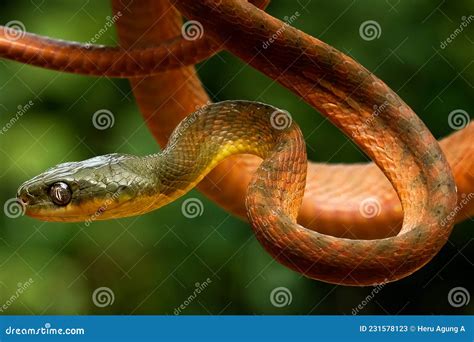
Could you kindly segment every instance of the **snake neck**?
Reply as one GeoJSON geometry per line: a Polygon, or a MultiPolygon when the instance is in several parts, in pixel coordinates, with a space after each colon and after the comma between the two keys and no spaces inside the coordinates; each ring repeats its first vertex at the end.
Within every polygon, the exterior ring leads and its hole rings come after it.
{"type": "MultiPolygon", "coordinates": [[[[190,115],[178,125],[170,137],[168,144],[161,153],[144,157],[140,161],[132,160],[129,166],[141,175],[150,179],[137,197],[136,211],[132,214],[140,214],[157,209],[175,200],[192,189],[220,162],[231,155],[240,154],[251,154],[256,155],[264,159],[277,150],[286,150],[288,142],[294,138],[301,135],[299,128],[293,124],[290,114],[274,107],[262,103],[242,101],[225,101],[204,107],[190,115]]],[[[304,164],[307,156],[303,150],[304,164]]],[[[293,210],[292,215],[296,216],[297,211],[293,210]]]]}

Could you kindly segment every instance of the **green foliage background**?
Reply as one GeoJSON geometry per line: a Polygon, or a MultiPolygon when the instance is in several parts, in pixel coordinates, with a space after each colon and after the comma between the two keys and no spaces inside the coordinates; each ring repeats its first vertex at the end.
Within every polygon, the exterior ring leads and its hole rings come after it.
{"type": "MultiPolygon", "coordinates": [[[[271,260],[255,239],[248,225],[231,216],[195,191],[163,209],[140,217],[94,223],[88,227],[83,224],[43,223],[24,216],[13,219],[0,214],[0,306],[17,291],[17,284],[32,278],[34,283],[2,313],[10,314],[170,314],[193,293],[196,283],[202,283],[209,277],[212,281],[208,288],[184,310],[182,314],[349,314],[374,289],[337,286],[306,279],[271,260]],[[204,215],[189,220],[181,214],[181,203],[188,197],[199,197],[204,203],[204,215]],[[95,307],[91,299],[93,291],[100,286],[110,287],[115,295],[115,303],[104,308],[95,307]],[[272,290],[282,285],[292,292],[292,303],[282,308],[272,307],[269,296],[272,290]]],[[[460,24],[463,16],[474,14],[473,1],[395,1],[358,1],[274,0],[267,11],[280,19],[298,12],[302,14],[293,25],[348,53],[392,87],[418,113],[437,138],[451,133],[447,118],[451,110],[460,109],[473,112],[474,52],[474,23],[443,50],[440,45],[460,24]],[[364,41],[359,34],[359,27],[365,20],[376,20],[383,30],[379,39],[364,41]]],[[[158,147],[145,126],[133,98],[128,81],[63,74],[0,60],[0,126],[4,125],[14,116],[18,106],[32,100],[35,104],[8,132],[0,136],[0,204],[15,196],[17,187],[25,180],[60,162],[78,160],[113,152],[144,154],[156,152],[158,147]],[[115,126],[102,132],[94,128],[91,119],[93,113],[104,108],[115,113],[115,126]]],[[[365,156],[344,136],[326,120],[289,92],[227,53],[222,53],[198,66],[200,76],[214,100],[246,99],[263,101],[289,110],[302,128],[307,139],[309,156],[313,160],[327,162],[353,162],[366,160],[365,156]]],[[[361,314],[472,314],[473,303],[456,309],[448,304],[447,295],[451,287],[462,286],[474,294],[471,278],[473,270],[473,221],[457,225],[448,243],[434,260],[415,274],[401,281],[387,285],[363,308],[361,314]]],[[[20,20],[30,32],[71,40],[88,41],[103,25],[110,12],[109,2],[76,0],[64,1],[17,0],[0,4],[0,22],[4,24],[12,20],[20,20]]],[[[115,31],[110,30],[101,39],[102,44],[116,45],[115,31]]]]}

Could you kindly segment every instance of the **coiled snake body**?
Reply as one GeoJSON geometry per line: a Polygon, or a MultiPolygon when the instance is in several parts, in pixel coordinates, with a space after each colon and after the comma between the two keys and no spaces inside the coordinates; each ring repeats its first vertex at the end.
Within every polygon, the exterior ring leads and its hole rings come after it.
{"type": "MultiPolygon", "coordinates": [[[[450,172],[444,169],[442,153],[437,144],[433,142],[413,148],[404,147],[400,158],[395,160],[400,168],[412,169],[417,166],[416,161],[421,159],[425,167],[415,173],[413,178],[405,178],[398,186],[418,195],[418,202],[404,202],[409,220],[405,223],[403,232],[396,237],[376,240],[353,240],[336,238],[311,231],[297,224],[296,219],[304,191],[307,165],[304,141],[298,128],[287,119],[288,127],[276,125],[288,114],[267,105],[249,102],[232,101],[214,104],[192,114],[177,127],[167,146],[161,154],[143,157],[112,155],[95,158],[83,162],[60,164],[20,186],[18,196],[26,206],[29,215],[45,220],[74,221],[85,221],[97,211],[101,202],[111,198],[99,219],[141,214],[160,207],[184,194],[199,182],[223,158],[236,153],[252,153],[264,159],[248,188],[247,201],[249,217],[258,239],[273,256],[285,265],[312,278],[351,285],[365,285],[396,280],[422,266],[441,248],[450,232],[451,225],[441,227],[440,222],[448,215],[455,203],[454,183],[450,172]]],[[[403,193],[402,201],[411,199],[403,193]]]]}
{"type": "MultiPolygon", "coordinates": [[[[394,186],[403,207],[404,215],[403,225],[397,236],[373,240],[353,240],[324,235],[297,225],[296,218],[303,191],[300,170],[291,167],[301,167],[299,162],[287,162],[300,137],[293,137],[287,147],[291,150],[273,150],[283,163],[279,164],[272,158],[265,160],[256,176],[248,191],[247,202],[250,218],[258,239],[275,258],[289,267],[310,277],[330,282],[353,285],[364,285],[396,280],[411,273],[429,261],[444,244],[452,228],[453,221],[444,223],[454,208],[456,201],[456,191],[451,171],[438,144],[409,107],[386,85],[354,61],[331,47],[289,26],[268,49],[261,50],[261,45],[283,24],[245,1],[232,0],[218,1],[206,0],[200,1],[182,0],[175,2],[176,7],[185,15],[202,23],[211,38],[193,46],[202,48],[207,46],[209,55],[219,48],[227,49],[299,95],[325,115],[352,138],[379,166],[394,186]],[[383,111],[374,116],[373,107],[384,107],[383,111]]],[[[464,140],[462,154],[456,153],[460,146],[451,149],[447,143],[448,158],[452,159],[458,187],[464,193],[470,193],[473,187],[469,171],[472,164],[472,124],[449,140],[456,141],[464,140]]],[[[173,74],[191,80],[186,87],[192,87],[194,96],[183,102],[188,107],[205,99],[192,71],[184,69],[173,74]]],[[[29,51],[21,41],[14,44],[2,41],[3,56],[21,60],[25,55],[35,62],[40,60],[37,55],[19,54],[18,51],[29,51]]],[[[158,71],[157,64],[144,61],[127,69],[126,59],[117,76],[144,76],[150,69],[158,71]]],[[[173,50],[174,59],[164,59],[163,69],[196,62],[206,53],[195,53],[196,59],[180,58],[179,50],[173,50]]],[[[173,124],[157,129],[159,119],[151,115],[152,126],[162,142],[167,136],[165,131],[173,124]]],[[[146,105],[154,93],[143,94],[139,98],[146,114],[154,111],[146,105]]],[[[87,69],[89,73],[106,74],[110,69],[99,64],[87,69]]],[[[79,73],[84,65],[77,53],[73,66],[79,73]]],[[[158,13],[170,8],[164,3],[151,7],[158,13]]],[[[172,11],[173,19],[169,18],[171,29],[176,29],[177,15],[172,11]]],[[[145,79],[145,88],[151,89],[157,80],[145,79]]],[[[181,153],[175,162],[192,163],[181,153]]],[[[131,203],[126,190],[119,201],[131,203]]],[[[25,42],[34,44],[37,38],[26,36],[25,42]]],[[[170,82],[171,74],[156,75],[170,82]]],[[[251,151],[261,156],[268,156],[270,148],[266,153],[251,151]]],[[[169,99],[158,98],[158,103],[168,103],[169,99]]],[[[212,197],[218,200],[220,195],[214,190],[212,197]]],[[[232,164],[218,167],[228,170],[232,164]]],[[[114,8],[121,8],[117,1],[114,8]]],[[[316,212],[313,208],[305,212],[316,212]]],[[[253,160],[250,169],[255,168],[253,160]]],[[[203,185],[210,192],[211,187],[203,185]]],[[[58,68],[47,63],[48,67],[58,68]]],[[[471,206],[465,210],[473,211],[471,206]]],[[[31,203],[32,199],[24,198],[31,203]]]]}

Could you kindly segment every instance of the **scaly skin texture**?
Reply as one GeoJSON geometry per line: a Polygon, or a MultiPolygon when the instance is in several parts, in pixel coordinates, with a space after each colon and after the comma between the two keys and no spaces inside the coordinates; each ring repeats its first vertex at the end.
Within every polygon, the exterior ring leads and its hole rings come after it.
{"type": "MultiPolygon", "coordinates": [[[[144,75],[171,68],[175,70],[140,79],[131,78],[133,90],[148,126],[160,144],[164,146],[172,130],[180,120],[196,108],[206,103],[208,99],[191,67],[176,69],[181,65],[195,63],[217,51],[220,46],[207,35],[213,27],[205,27],[204,38],[192,41],[180,40],[181,21],[179,13],[166,1],[139,0],[128,3],[118,0],[113,2],[115,13],[120,11],[121,15],[117,23],[120,38],[127,53],[123,49],[97,46],[89,47],[76,43],[72,46],[62,41],[53,41],[32,35],[19,35],[0,28],[0,54],[7,58],[53,69],[95,75],[104,75],[121,77],[144,75]],[[166,55],[169,50],[173,52],[172,56],[166,55]]],[[[402,211],[399,199],[387,179],[374,164],[354,165],[333,165],[309,163],[306,191],[298,221],[309,228],[328,234],[353,238],[381,238],[396,234],[401,227],[402,211]],[[364,215],[364,203],[377,205],[378,215],[364,215]]],[[[224,208],[242,217],[246,215],[243,199],[251,176],[260,162],[256,157],[242,156],[227,160],[217,167],[200,185],[200,189],[224,208]]],[[[474,191],[474,123],[440,142],[452,169],[458,189],[458,201],[474,191]]],[[[469,201],[460,208],[455,220],[460,221],[474,214],[474,201],[469,201]]],[[[268,61],[278,59],[281,52],[265,54],[268,61]]],[[[268,17],[259,16],[254,24],[267,24],[268,17]]],[[[274,63],[280,75],[286,70],[280,64],[274,63]]],[[[309,47],[314,43],[303,38],[300,43],[309,47]]],[[[268,1],[260,1],[259,6],[265,7],[268,1]]],[[[237,32],[242,41],[246,43],[245,36],[237,32]]],[[[319,51],[322,55],[331,53],[327,51],[319,51]]],[[[252,27],[247,27],[247,33],[252,31],[252,27]]],[[[236,45],[231,40],[227,46],[236,45]]],[[[266,67],[253,64],[258,68],[266,67]]],[[[257,11],[253,7],[248,11],[257,11]]]]}
{"type": "Polygon", "coordinates": [[[131,77],[144,76],[197,63],[211,56],[216,50],[216,45],[208,39],[200,39],[196,41],[188,41],[174,36],[162,42],[160,46],[154,47],[133,48],[129,49],[91,44],[84,44],[54,39],[29,33],[23,33],[7,27],[0,26],[0,55],[19,62],[54,70],[94,76],[123,77],[131,77]]]}
{"type": "MultiPolygon", "coordinates": [[[[210,101],[199,80],[193,66],[160,73],[152,77],[134,78],[130,80],[133,92],[148,127],[160,145],[165,146],[171,133],[180,121],[190,113],[203,106],[210,101]]],[[[137,0],[127,3],[120,0],[112,1],[114,13],[120,11],[124,14],[117,23],[118,32],[121,43],[124,48],[136,47],[137,48],[157,45],[181,34],[182,19],[178,11],[167,1],[137,0]],[[135,19],[140,16],[139,22],[135,19]]],[[[246,212],[244,203],[245,189],[241,188],[241,170],[248,160],[258,161],[259,159],[252,156],[236,156],[225,160],[201,181],[198,187],[203,192],[226,209],[241,216],[246,218],[246,212]],[[239,190],[235,194],[231,190],[239,190]]],[[[265,6],[267,2],[260,0],[260,6],[265,6]]],[[[243,181],[248,183],[249,179],[244,176],[243,181]]]]}
{"type": "MultiPolygon", "coordinates": [[[[419,136],[400,137],[393,133],[390,145],[374,141],[375,147],[390,148],[392,161],[383,164],[400,195],[406,216],[401,232],[396,237],[374,240],[353,240],[333,237],[309,230],[298,224],[296,220],[303,196],[306,180],[307,163],[304,140],[299,129],[286,113],[271,106],[255,102],[239,101],[226,101],[207,106],[190,115],[177,127],[162,153],[144,157],[113,154],[79,162],[61,164],[23,184],[18,191],[18,196],[26,206],[26,214],[42,219],[56,221],[85,221],[95,215],[96,219],[107,219],[142,214],[173,201],[193,188],[211,169],[228,156],[241,153],[251,153],[264,159],[249,185],[246,201],[250,221],[258,239],[272,256],[286,266],[311,278],[337,284],[364,286],[394,281],[411,274],[430,260],[444,244],[452,229],[453,222],[442,223],[454,209],[456,198],[454,181],[439,146],[416,116],[408,112],[395,123],[379,121],[395,131],[399,129],[422,132],[419,136]],[[59,182],[71,190],[72,201],[58,205],[54,200],[49,189],[59,182]],[[95,205],[108,200],[105,210],[95,205]]],[[[403,104],[396,102],[398,110],[403,104]]]]}
{"type": "MultiPolygon", "coordinates": [[[[62,163],[25,182],[20,186],[17,196],[25,206],[26,214],[45,221],[77,222],[92,220],[102,220],[143,214],[173,201],[193,188],[219,163],[231,155],[247,153],[266,158],[290,146],[295,146],[290,155],[291,159],[283,164],[278,158],[272,160],[273,170],[287,170],[289,176],[294,178],[299,188],[304,189],[306,168],[295,165],[306,165],[306,155],[299,128],[293,122],[281,127],[275,125],[275,117],[287,116],[286,113],[272,106],[256,102],[244,101],[225,101],[206,106],[191,114],[177,126],[164,150],[160,153],[143,157],[115,153],[96,157],[79,162],[62,163]],[[70,200],[59,203],[52,198],[57,195],[50,190],[58,182],[64,185],[70,195],[70,200]],[[290,141],[295,137],[295,145],[290,141]]],[[[289,186],[287,199],[296,198],[292,203],[292,207],[297,210],[301,202],[302,194],[297,191],[294,195],[289,186]]]]}
{"type": "MultiPolygon", "coordinates": [[[[302,96],[351,136],[376,161],[397,189],[406,214],[404,224],[398,236],[374,241],[340,239],[311,231],[296,224],[299,199],[303,191],[298,171],[277,167],[275,163],[265,162],[262,166],[266,173],[258,173],[250,186],[247,201],[250,218],[258,239],[277,260],[310,277],[330,282],[352,285],[364,285],[396,280],[416,270],[430,260],[445,242],[452,228],[452,221],[443,223],[455,206],[455,190],[450,171],[436,142],[412,111],[387,87],[355,62],[321,42],[288,27],[284,34],[262,58],[253,58],[251,46],[256,48],[281,26],[280,22],[257,11],[249,5],[228,0],[216,9],[211,1],[196,2],[180,1],[177,5],[186,15],[202,22],[214,40],[267,74],[302,96]],[[380,115],[373,116],[373,105],[387,107],[380,115]],[[213,22],[206,20],[213,11],[219,17],[213,22]],[[275,52],[286,50],[287,62],[275,52]],[[272,65],[264,64],[263,57],[272,57],[272,65]],[[299,60],[296,66],[290,66],[288,61],[299,60]],[[282,76],[280,70],[287,70],[282,76]]],[[[291,153],[281,155],[277,158],[284,166],[290,159],[291,153]]],[[[292,161],[292,166],[305,167],[292,161]]]]}
{"type": "Polygon", "coordinates": [[[353,240],[337,238],[311,231],[295,223],[296,215],[285,215],[291,207],[280,194],[285,187],[272,179],[256,177],[250,188],[247,200],[251,221],[258,239],[273,257],[289,267],[310,277],[347,285],[365,285],[398,279],[409,274],[429,261],[445,243],[450,233],[453,222],[443,223],[456,204],[456,191],[450,168],[438,144],[416,114],[386,85],[350,58],[320,41],[288,26],[266,50],[260,45],[282,26],[281,22],[245,2],[232,0],[214,1],[179,0],[174,4],[186,16],[201,22],[215,40],[224,44],[227,49],[291,90],[317,109],[354,140],[375,162],[391,182],[397,192],[404,210],[403,226],[397,236],[379,240],[353,240]],[[384,108],[374,116],[373,107],[384,108]],[[272,63],[268,63],[267,56],[273,56],[272,63]]]}
{"type": "MultiPolygon", "coordinates": [[[[306,193],[298,220],[312,229],[332,235],[353,238],[380,238],[396,234],[400,229],[403,215],[399,199],[386,178],[374,164],[352,166],[315,164],[310,163],[306,193]],[[380,205],[380,213],[376,218],[368,217],[361,212],[361,205],[367,199],[375,199],[380,205]],[[352,182],[346,180],[353,177],[360,185],[351,187],[352,182]]],[[[287,65],[300,53],[320,41],[314,40],[300,32],[297,38],[301,46],[294,56],[286,53],[286,37],[282,37],[280,43],[263,52],[260,45],[282,26],[282,22],[268,16],[252,16],[252,22],[241,15],[260,13],[257,9],[244,2],[230,2],[232,17],[227,17],[219,9],[225,7],[228,2],[224,0],[213,14],[219,16],[218,24],[205,26],[205,31],[226,48],[238,55],[246,62],[253,61],[252,65],[263,72],[271,63],[276,70],[266,74],[275,79],[285,80],[290,84],[288,88],[297,92],[296,86],[301,86],[299,94],[307,100],[308,94],[304,92],[313,88],[314,82],[310,80],[299,84],[291,84],[292,80],[287,76],[287,65]],[[273,25],[262,34],[253,35],[259,30],[256,28],[273,21],[273,25]],[[237,12],[239,5],[246,6],[248,13],[237,12]],[[254,58],[257,49],[263,58],[254,58]],[[231,32],[235,32],[232,39],[228,40],[231,32]],[[256,50],[249,49],[253,42],[256,50]],[[234,19],[239,25],[233,25],[234,19]]],[[[215,179],[220,182],[222,189],[211,188],[206,192],[212,195],[221,194],[222,198],[217,198],[218,203],[240,215],[245,215],[244,207],[240,204],[245,195],[247,183],[260,161],[250,158],[243,158],[235,162],[240,166],[238,170],[226,165],[219,167],[214,171],[215,179]]],[[[474,179],[471,173],[474,161],[474,125],[471,124],[463,130],[445,139],[441,143],[455,174],[460,199],[474,191],[474,179]]],[[[206,17],[206,13],[211,13],[208,5],[199,3],[203,17],[195,16],[189,11],[188,16],[203,23],[215,20],[210,16],[206,17]]],[[[462,220],[474,213],[474,203],[471,201],[460,209],[457,220],[462,220]]],[[[320,48],[318,59],[331,58],[332,48],[324,44],[318,44],[320,48]]],[[[365,69],[355,64],[353,74],[365,69]]],[[[177,1],[177,8],[187,2],[177,1]]],[[[306,66],[309,70],[315,66],[310,63],[306,66]]],[[[354,97],[359,96],[356,90],[354,97]]],[[[334,67],[340,67],[335,62],[334,67]]],[[[304,69],[304,65],[297,73],[304,69]]]]}

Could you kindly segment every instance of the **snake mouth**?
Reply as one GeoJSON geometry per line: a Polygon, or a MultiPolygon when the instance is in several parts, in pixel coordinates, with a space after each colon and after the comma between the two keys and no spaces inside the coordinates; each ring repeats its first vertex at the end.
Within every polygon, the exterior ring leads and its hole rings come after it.
{"type": "Polygon", "coordinates": [[[84,217],[80,216],[54,216],[46,210],[35,210],[27,209],[25,213],[28,216],[32,218],[39,219],[43,221],[54,222],[85,222],[86,220],[84,217]]]}
{"type": "MultiPolygon", "coordinates": [[[[76,206],[70,206],[60,207],[55,205],[48,202],[43,201],[36,203],[32,203],[24,205],[23,206],[24,213],[28,216],[32,218],[39,219],[43,221],[54,222],[87,222],[92,220],[101,219],[94,216],[100,216],[97,214],[90,214],[89,216],[87,209],[76,206]]],[[[101,213],[99,209],[95,212],[101,213]]]]}
{"type": "Polygon", "coordinates": [[[28,206],[29,202],[29,198],[25,195],[21,194],[23,195],[17,195],[17,202],[24,208],[26,208],[28,206]]]}
{"type": "MultiPolygon", "coordinates": [[[[65,206],[61,206],[54,203],[46,198],[38,198],[33,196],[29,196],[27,191],[23,191],[17,195],[17,202],[22,206],[24,214],[32,218],[50,222],[82,222],[89,224],[95,221],[100,221],[112,218],[119,217],[133,216],[139,214],[139,208],[146,208],[145,204],[140,202],[134,204],[134,198],[123,195],[115,201],[112,196],[108,197],[99,197],[85,201],[80,201],[74,200],[65,206]],[[134,208],[130,214],[128,209],[130,206],[134,208]]],[[[150,201],[151,199],[145,197],[144,201],[150,201]]]]}
{"type": "Polygon", "coordinates": [[[34,198],[29,192],[26,186],[22,185],[18,190],[16,195],[17,201],[23,208],[25,208],[31,203],[34,198]]]}

